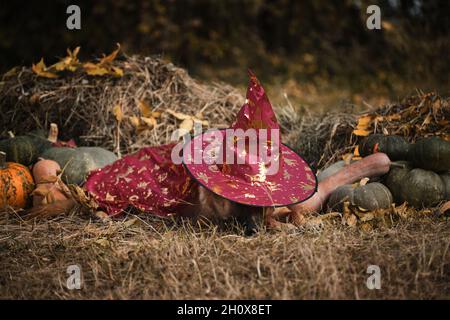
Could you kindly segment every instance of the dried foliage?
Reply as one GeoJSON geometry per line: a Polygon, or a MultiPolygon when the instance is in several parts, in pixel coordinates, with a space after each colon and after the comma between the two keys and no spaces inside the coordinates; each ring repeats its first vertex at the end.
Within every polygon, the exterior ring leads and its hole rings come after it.
{"type": "Polygon", "coordinates": [[[409,97],[400,102],[377,107],[372,107],[366,112],[359,114],[331,112],[323,114],[308,113],[300,117],[294,115],[295,111],[289,111],[289,116],[283,117],[285,126],[290,130],[287,140],[292,146],[308,160],[320,168],[328,164],[349,156],[359,156],[355,148],[360,139],[372,133],[394,134],[404,136],[408,141],[413,142],[420,137],[433,136],[438,136],[446,140],[450,140],[450,99],[441,97],[435,93],[419,93],[415,96],[409,97]]]}
{"type": "MultiPolygon", "coordinates": [[[[180,115],[199,120],[205,127],[224,127],[230,123],[244,101],[240,92],[228,85],[221,83],[204,84],[191,78],[186,71],[158,58],[144,57],[125,57],[121,60],[114,59],[117,51],[95,62],[86,62],[72,71],[64,68],[58,71],[54,65],[47,68],[43,64],[39,67],[16,69],[5,74],[0,85],[0,135],[5,135],[10,130],[16,133],[26,132],[36,128],[47,128],[50,122],[56,122],[61,129],[62,138],[80,138],[80,145],[95,145],[118,151],[116,147],[120,146],[122,154],[132,152],[144,146],[161,144],[169,141],[173,132],[181,126],[180,115]],[[100,70],[107,67],[107,73],[88,74],[95,69],[100,70]],[[87,64],[91,69],[86,69],[87,64]],[[114,75],[109,72],[119,73],[114,75]]],[[[68,57],[62,59],[59,63],[63,63],[73,53],[69,51],[68,57]]],[[[70,60],[67,66],[77,66],[70,60]]]]}

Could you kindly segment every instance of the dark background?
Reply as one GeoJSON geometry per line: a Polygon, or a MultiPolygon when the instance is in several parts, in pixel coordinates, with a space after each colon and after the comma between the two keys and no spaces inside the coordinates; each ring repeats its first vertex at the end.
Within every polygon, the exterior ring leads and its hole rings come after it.
{"type": "Polygon", "coordinates": [[[44,56],[48,65],[64,55],[67,47],[81,46],[81,58],[90,59],[112,51],[118,41],[126,54],[157,54],[182,66],[200,78],[225,80],[234,84],[244,81],[246,67],[252,67],[267,82],[291,80],[319,84],[325,82],[362,91],[375,86],[384,88],[392,94],[398,87],[433,89],[448,92],[450,65],[450,0],[385,0],[379,1],[271,0],[150,0],[132,1],[126,0],[104,1],[1,1],[0,13],[0,70],[5,71],[16,65],[30,65],[44,56]],[[366,9],[371,3],[381,6],[383,30],[367,30],[366,25],[366,9]],[[66,7],[72,3],[81,6],[81,30],[69,31],[66,27],[66,7]]]}

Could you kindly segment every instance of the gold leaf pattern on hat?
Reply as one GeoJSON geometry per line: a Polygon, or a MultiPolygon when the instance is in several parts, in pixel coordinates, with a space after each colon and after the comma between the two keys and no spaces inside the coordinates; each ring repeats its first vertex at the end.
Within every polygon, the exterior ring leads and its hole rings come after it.
{"type": "Polygon", "coordinates": [[[250,178],[252,182],[264,182],[266,181],[266,177],[267,169],[264,163],[263,162],[259,162],[261,163],[258,163],[258,169],[259,173],[255,175],[249,175],[250,178]]]}
{"type": "Polygon", "coordinates": [[[208,183],[210,177],[203,172],[202,172],[198,174],[198,178],[202,180],[206,183],[208,183]]]}
{"type": "Polygon", "coordinates": [[[218,169],[217,165],[209,165],[208,167],[209,171],[216,173],[219,172],[219,167],[218,169]]]}
{"type": "Polygon", "coordinates": [[[230,180],[226,182],[228,186],[234,189],[238,189],[238,184],[237,186],[236,182],[230,180]]]}
{"type": "Polygon", "coordinates": [[[132,201],[138,201],[139,200],[139,196],[137,195],[133,195],[129,197],[129,200],[132,201]]]}
{"type": "Polygon", "coordinates": [[[276,182],[265,181],[265,184],[268,189],[272,192],[279,190],[281,190],[280,188],[280,184],[274,183],[276,182]]]}
{"type": "Polygon", "coordinates": [[[316,189],[315,188],[314,186],[307,184],[306,185],[303,181],[302,183],[301,181],[300,186],[304,191],[308,191],[316,189]]]}
{"type": "Polygon", "coordinates": [[[165,173],[159,174],[157,180],[158,178],[158,182],[160,182],[160,183],[166,180],[166,179],[168,175],[166,171],[165,173]]]}
{"type": "Polygon", "coordinates": [[[145,189],[149,183],[147,182],[141,182],[137,184],[137,188],[141,189],[145,189]]]}
{"type": "Polygon", "coordinates": [[[105,200],[106,198],[106,201],[115,201],[115,196],[111,195],[108,191],[106,194],[105,200]]]}
{"type": "Polygon", "coordinates": [[[284,162],[289,166],[294,166],[295,164],[295,160],[284,157],[284,162]]]}
{"type": "Polygon", "coordinates": [[[307,180],[312,183],[315,183],[316,182],[313,176],[308,172],[307,171],[306,176],[307,180]]]}

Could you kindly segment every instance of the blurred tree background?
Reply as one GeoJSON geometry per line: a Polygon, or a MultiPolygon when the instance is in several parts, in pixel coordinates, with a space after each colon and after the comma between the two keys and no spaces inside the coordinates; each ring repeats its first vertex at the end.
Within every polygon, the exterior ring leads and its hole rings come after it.
{"type": "Polygon", "coordinates": [[[450,0],[343,0],[339,1],[317,0],[162,0],[68,1],[64,0],[46,1],[1,1],[0,20],[0,70],[5,71],[16,65],[30,65],[44,56],[48,64],[63,56],[67,47],[82,46],[81,58],[89,59],[113,50],[118,41],[127,54],[158,54],[188,69],[190,73],[202,78],[223,80],[236,84],[245,84],[245,69],[250,66],[266,81],[273,83],[291,81],[313,84],[320,87],[323,82],[350,88],[355,92],[381,88],[390,94],[398,94],[399,83],[410,88],[436,89],[448,94],[450,66],[450,0]],[[382,30],[368,30],[366,26],[366,7],[371,4],[380,5],[382,15],[382,30]],[[70,31],[66,27],[66,7],[75,3],[81,7],[81,30],[70,31]]]}

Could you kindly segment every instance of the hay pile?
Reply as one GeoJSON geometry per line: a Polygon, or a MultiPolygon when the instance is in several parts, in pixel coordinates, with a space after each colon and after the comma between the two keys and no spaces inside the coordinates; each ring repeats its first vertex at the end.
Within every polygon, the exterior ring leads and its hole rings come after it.
{"type": "Polygon", "coordinates": [[[78,138],[81,145],[94,145],[113,150],[117,147],[117,119],[113,112],[115,106],[119,105],[123,114],[127,117],[120,123],[120,145],[122,153],[132,152],[144,146],[155,145],[168,142],[173,131],[178,128],[180,121],[170,114],[163,112],[168,109],[185,114],[207,119],[210,127],[227,126],[244,101],[242,94],[231,86],[220,83],[205,84],[192,79],[186,71],[158,58],[142,57],[135,56],[129,57],[124,56],[121,60],[113,60],[114,66],[123,70],[123,77],[103,76],[90,76],[81,70],[66,73],[55,79],[49,79],[37,76],[30,68],[23,68],[4,75],[0,84],[0,135],[5,137],[7,132],[21,133],[38,128],[47,128],[51,122],[57,123],[61,129],[61,139],[78,138]],[[141,103],[148,105],[153,113],[162,112],[161,116],[156,119],[157,125],[137,126],[127,119],[143,117],[141,103]]]}

